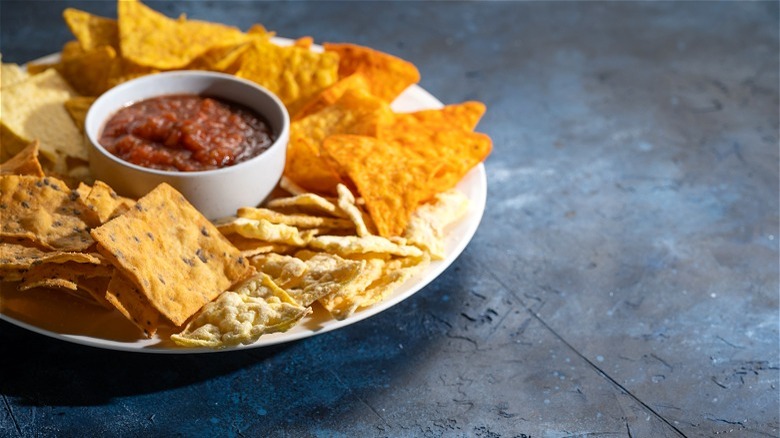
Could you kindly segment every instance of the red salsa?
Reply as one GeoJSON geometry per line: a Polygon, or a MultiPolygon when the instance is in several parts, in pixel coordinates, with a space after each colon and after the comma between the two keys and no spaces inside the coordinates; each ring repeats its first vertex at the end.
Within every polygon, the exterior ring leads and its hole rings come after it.
{"type": "Polygon", "coordinates": [[[233,165],[257,156],[273,144],[273,135],[266,121],[251,110],[235,104],[213,98],[194,95],[170,95],[151,98],[137,102],[122,109],[110,118],[104,128],[99,140],[101,145],[114,155],[126,161],[149,168],[172,171],[198,171],[215,169],[233,165]]]}

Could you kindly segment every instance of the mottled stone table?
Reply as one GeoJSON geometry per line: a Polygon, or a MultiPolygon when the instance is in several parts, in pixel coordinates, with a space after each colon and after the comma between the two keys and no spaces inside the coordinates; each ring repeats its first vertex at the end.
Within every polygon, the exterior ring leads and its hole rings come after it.
{"type": "MultiPolygon", "coordinates": [[[[214,355],[161,356],[107,351],[58,341],[0,322],[0,436],[440,436],[497,437],[629,436],[634,437],[688,436],[779,437],[778,392],[778,104],[778,2],[581,2],[208,2],[149,2],[162,12],[234,24],[244,29],[259,21],[283,37],[313,36],[316,41],[348,41],[375,47],[415,62],[422,74],[421,86],[448,104],[476,98],[489,107],[478,129],[494,138],[494,151],[487,161],[488,201],[481,227],[461,257],[433,283],[402,303],[374,317],[333,332],[276,347],[214,355]]],[[[2,0],[1,50],[5,61],[24,62],[57,50],[71,37],[60,16],[66,4],[106,16],[115,16],[115,2],[19,2],[2,0]]]]}

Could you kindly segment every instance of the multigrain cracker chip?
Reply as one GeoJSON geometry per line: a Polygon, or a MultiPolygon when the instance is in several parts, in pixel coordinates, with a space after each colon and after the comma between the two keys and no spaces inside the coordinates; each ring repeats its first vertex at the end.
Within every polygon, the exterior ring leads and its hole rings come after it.
{"type": "Polygon", "coordinates": [[[390,103],[407,88],[420,81],[420,73],[415,65],[398,57],[370,48],[353,44],[343,43],[323,43],[326,53],[331,52],[339,55],[339,77],[345,77],[357,72],[362,74],[369,80],[371,93],[390,103]]]}
{"type": "Polygon", "coordinates": [[[247,41],[249,37],[236,28],[215,23],[195,20],[173,19],[153,10],[136,0],[126,0],[118,2],[118,12],[120,47],[122,55],[136,64],[162,70],[183,68],[208,50],[220,47],[231,46],[247,41]]]}
{"type": "Polygon", "coordinates": [[[156,309],[176,325],[181,325],[204,305],[234,284],[250,275],[253,269],[239,252],[224,236],[177,191],[167,184],[163,183],[139,200],[129,211],[99,227],[92,230],[91,234],[99,244],[98,249],[115,267],[135,283],[156,309]]]}
{"type": "Polygon", "coordinates": [[[130,280],[117,269],[112,276],[108,284],[103,297],[124,316],[140,329],[148,338],[155,334],[160,323],[160,314],[152,305],[145,294],[141,291],[135,283],[130,280]]]}
{"type": "Polygon", "coordinates": [[[103,265],[103,259],[94,253],[82,252],[58,251],[45,251],[38,248],[14,243],[0,242],[0,268],[6,269],[22,269],[26,270],[38,265],[49,263],[64,263],[68,262],[79,263],[84,263],[96,265],[103,265]]]}
{"type": "Polygon", "coordinates": [[[18,153],[0,165],[0,175],[25,175],[43,177],[44,172],[38,159],[39,151],[39,144],[38,140],[34,140],[18,153]]]}
{"type": "Polygon", "coordinates": [[[311,312],[311,308],[302,306],[295,302],[284,290],[279,287],[265,274],[259,274],[239,285],[234,291],[228,291],[220,295],[216,300],[205,305],[181,333],[172,335],[171,339],[179,345],[191,347],[200,347],[221,348],[254,342],[264,334],[286,331],[311,312]]]}
{"type": "Polygon", "coordinates": [[[63,181],[50,177],[43,178],[31,176],[3,175],[0,178],[0,213],[3,219],[0,237],[3,241],[27,242],[45,248],[67,251],[78,251],[86,249],[94,243],[89,233],[89,228],[84,219],[84,212],[77,193],[70,190],[63,181]]]}
{"type": "Polygon", "coordinates": [[[83,199],[83,203],[92,215],[93,227],[101,225],[131,209],[136,202],[132,199],[120,196],[109,186],[105,183],[98,180],[93,185],[89,191],[83,199]]]}

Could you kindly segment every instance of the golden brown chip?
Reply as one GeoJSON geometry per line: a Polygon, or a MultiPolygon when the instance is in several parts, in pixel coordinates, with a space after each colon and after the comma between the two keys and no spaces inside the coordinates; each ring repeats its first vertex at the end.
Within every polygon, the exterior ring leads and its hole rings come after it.
{"type": "Polygon", "coordinates": [[[233,46],[246,41],[249,37],[236,28],[219,24],[197,20],[173,19],[153,10],[136,0],[123,0],[118,3],[119,38],[122,56],[139,65],[161,70],[183,68],[209,50],[227,46],[233,46]]]}
{"type": "Polygon", "coordinates": [[[131,210],[90,232],[99,245],[98,250],[139,288],[156,309],[176,325],[181,325],[206,303],[212,300],[236,282],[249,276],[253,269],[232,244],[175,189],[163,183],[139,200],[131,210]]]}
{"type": "Polygon", "coordinates": [[[113,47],[104,45],[69,57],[63,57],[60,63],[56,66],[57,70],[76,92],[82,95],[96,97],[109,89],[109,76],[117,59],[117,52],[113,47]]]}
{"type": "Polygon", "coordinates": [[[340,183],[337,187],[339,208],[348,216],[353,223],[358,236],[366,236],[374,234],[373,223],[367,215],[364,215],[363,211],[358,208],[356,204],[356,200],[352,192],[347,187],[340,183]],[[369,230],[367,223],[371,224],[372,230],[369,230]]]}
{"type": "Polygon", "coordinates": [[[29,242],[45,248],[69,251],[79,251],[85,249],[94,243],[89,233],[89,228],[85,220],[77,192],[72,191],[60,180],[49,177],[42,178],[30,176],[2,175],[0,179],[0,210],[3,220],[0,237],[4,241],[29,242]]]}
{"type": "Polygon", "coordinates": [[[356,72],[363,74],[369,81],[372,94],[390,103],[407,88],[420,81],[420,73],[414,64],[392,55],[370,48],[353,44],[341,43],[324,43],[326,52],[338,53],[339,57],[339,77],[346,77],[356,72]]]}
{"type": "Polygon", "coordinates": [[[14,243],[0,242],[0,268],[22,269],[26,270],[38,265],[49,263],[51,264],[62,263],[84,263],[96,265],[103,265],[103,259],[94,253],[61,251],[45,251],[38,248],[14,243]]]}
{"type": "Polygon", "coordinates": [[[105,292],[104,298],[124,316],[140,329],[148,338],[155,334],[160,323],[160,314],[150,302],[147,297],[138,287],[134,282],[129,279],[118,270],[112,276],[105,292]]]}
{"type": "MultiPolygon", "coordinates": [[[[291,286],[300,282],[300,281],[308,269],[307,263],[300,259],[291,255],[280,254],[271,252],[273,253],[262,254],[254,257],[249,262],[260,272],[262,272],[271,277],[274,282],[281,287],[287,289],[291,286]]],[[[306,306],[310,305],[315,300],[307,300],[293,297],[299,304],[306,306]]]]}
{"type": "Polygon", "coordinates": [[[43,177],[44,173],[38,158],[39,150],[39,142],[34,139],[29,145],[12,157],[0,165],[0,174],[5,175],[25,175],[43,177]]]}
{"type": "Polygon", "coordinates": [[[408,132],[418,131],[422,129],[432,130],[449,129],[459,129],[473,131],[486,111],[484,103],[473,101],[469,101],[458,104],[448,105],[438,109],[430,109],[404,113],[395,113],[392,122],[382,127],[381,138],[398,138],[408,132]]]}
{"type": "Polygon", "coordinates": [[[73,8],[66,8],[63,12],[63,17],[67,25],[80,44],[82,49],[86,51],[93,50],[101,46],[109,46],[118,49],[119,45],[118,26],[116,20],[98,16],[73,8]]]}
{"type": "Polygon", "coordinates": [[[335,205],[336,200],[327,198],[313,193],[302,193],[291,197],[278,198],[272,199],[266,204],[266,207],[285,212],[300,212],[308,214],[319,215],[326,214],[336,217],[347,218],[346,214],[335,205]]]}

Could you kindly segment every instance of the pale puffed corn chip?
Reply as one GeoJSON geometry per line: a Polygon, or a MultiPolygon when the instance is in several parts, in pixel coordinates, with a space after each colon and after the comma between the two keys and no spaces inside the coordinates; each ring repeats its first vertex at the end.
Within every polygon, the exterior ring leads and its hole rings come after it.
{"type": "Polygon", "coordinates": [[[311,312],[310,308],[299,305],[282,289],[277,286],[267,275],[261,273],[238,286],[234,291],[223,292],[216,300],[205,305],[181,333],[172,335],[171,339],[179,345],[191,347],[200,347],[221,348],[254,342],[263,334],[286,331],[311,312]]]}

